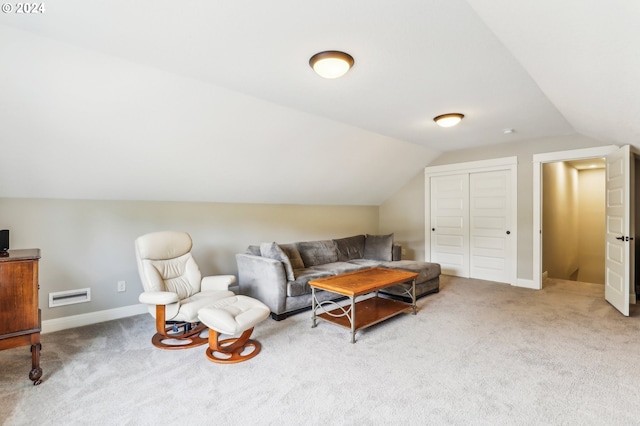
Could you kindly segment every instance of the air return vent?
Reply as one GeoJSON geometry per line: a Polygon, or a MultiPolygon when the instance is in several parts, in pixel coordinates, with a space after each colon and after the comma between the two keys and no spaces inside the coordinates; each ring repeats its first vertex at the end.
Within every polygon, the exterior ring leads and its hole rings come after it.
{"type": "Polygon", "coordinates": [[[83,289],[72,290],[50,293],[49,294],[49,307],[55,307],[72,304],[87,302],[91,300],[91,293],[90,288],[85,288],[83,289]]]}

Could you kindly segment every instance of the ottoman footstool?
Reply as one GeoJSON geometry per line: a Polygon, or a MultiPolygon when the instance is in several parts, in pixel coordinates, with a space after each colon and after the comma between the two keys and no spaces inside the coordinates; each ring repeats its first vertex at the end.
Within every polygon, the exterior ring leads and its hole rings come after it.
{"type": "Polygon", "coordinates": [[[238,295],[219,300],[199,310],[198,315],[199,320],[209,328],[209,346],[206,351],[208,359],[217,363],[238,363],[254,357],[260,352],[261,346],[259,342],[249,339],[256,324],[266,319],[270,314],[270,309],[260,301],[247,296],[238,295]],[[220,334],[235,335],[241,333],[239,337],[219,341],[220,334]]]}
{"type": "MultiPolygon", "coordinates": [[[[441,274],[441,265],[437,263],[426,262],[405,260],[398,260],[400,261],[385,262],[382,266],[394,269],[398,269],[418,273],[416,280],[416,300],[428,294],[439,292],[439,278],[441,274]]],[[[405,283],[383,289],[379,292],[387,295],[407,302],[411,302],[410,292],[411,288],[411,283],[405,283]]]]}

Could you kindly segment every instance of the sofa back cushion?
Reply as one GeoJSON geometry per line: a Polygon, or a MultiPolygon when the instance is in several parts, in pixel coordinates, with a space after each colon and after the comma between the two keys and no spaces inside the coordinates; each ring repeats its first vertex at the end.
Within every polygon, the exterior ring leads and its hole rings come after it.
{"type": "Polygon", "coordinates": [[[309,267],[338,261],[338,252],[333,240],[324,240],[320,241],[301,242],[295,243],[305,267],[309,267]]]}
{"type": "Polygon", "coordinates": [[[389,261],[393,260],[393,232],[392,234],[382,235],[373,235],[367,234],[365,241],[363,258],[372,260],[389,261]]]}
{"type": "Polygon", "coordinates": [[[338,260],[345,262],[354,259],[362,259],[364,254],[365,235],[357,235],[355,236],[333,240],[336,246],[338,253],[338,260]]]}

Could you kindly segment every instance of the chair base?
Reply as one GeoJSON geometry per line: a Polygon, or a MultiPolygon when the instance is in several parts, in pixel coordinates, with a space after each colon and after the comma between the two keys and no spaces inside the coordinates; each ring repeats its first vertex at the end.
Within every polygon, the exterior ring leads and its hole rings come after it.
{"type": "Polygon", "coordinates": [[[152,344],[158,348],[168,350],[176,350],[187,349],[204,345],[208,342],[208,337],[201,337],[200,334],[208,328],[203,324],[201,324],[196,327],[186,332],[171,334],[168,332],[174,328],[170,326],[165,328],[165,332],[163,333],[157,332],[152,338],[152,344]],[[173,341],[173,344],[165,343],[165,341],[173,341]]]}
{"type": "Polygon", "coordinates": [[[261,351],[261,344],[257,341],[249,339],[253,331],[253,327],[243,332],[241,336],[237,338],[232,338],[219,341],[219,333],[211,328],[209,332],[209,346],[206,351],[206,355],[209,360],[216,363],[227,364],[237,363],[246,361],[256,356],[261,351]]]}

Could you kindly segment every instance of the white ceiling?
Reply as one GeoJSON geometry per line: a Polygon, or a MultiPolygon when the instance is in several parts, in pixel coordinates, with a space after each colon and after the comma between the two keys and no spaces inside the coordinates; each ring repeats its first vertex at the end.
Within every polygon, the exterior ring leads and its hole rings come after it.
{"type": "Polygon", "coordinates": [[[438,0],[349,2],[334,0],[313,3],[290,0],[228,2],[196,0],[188,2],[67,0],[45,3],[46,12],[36,15],[1,14],[0,19],[0,113],[4,133],[0,175],[0,196],[333,204],[380,204],[442,152],[568,134],[578,132],[607,143],[636,144],[640,141],[640,58],[638,54],[640,3],[634,0],[520,0],[438,0]],[[341,79],[325,80],[312,73],[308,58],[320,50],[347,50],[356,60],[354,68],[341,79]],[[433,123],[432,117],[446,112],[464,112],[465,120],[457,127],[442,130],[433,123]],[[8,185],[5,177],[23,173],[47,177],[8,185]]]}
{"type": "Polygon", "coordinates": [[[592,158],[590,159],[577,160],[567,161],[566,163],[577,170],[604,169],[606,168],[606,160],[603,158],[592,158]]]}

